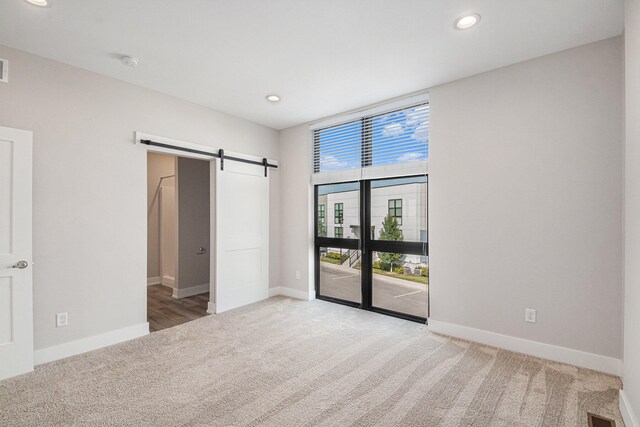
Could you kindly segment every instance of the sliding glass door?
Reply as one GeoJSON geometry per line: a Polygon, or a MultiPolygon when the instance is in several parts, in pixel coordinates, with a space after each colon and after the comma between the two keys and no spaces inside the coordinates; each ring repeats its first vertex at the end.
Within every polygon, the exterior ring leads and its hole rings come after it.
{"type": "Polygon", "coordinates": [[[427,176],[418,176],[324,185],[315,186],[315,230],[316,290],[318,298],[325,299],[413,320],[424,321],[428,316],[428,269],[427,176]]]}
{"type": "Polygon", "coordinates": [[[361,201],[360,182],[354,182],[315,186],[316,209],[315,230],[316,236],[316,287],[321,290],[318,292],[323,298],[355,305],[360,305],[362,301],[361,284],[360,235],[361,201]]]}
{"type": "Polygon", "coordinates": [[[377,310],[424,319],[428,316],[428,273],[427,180],[426,176],[411,177],[377,180],[367,182],[368,224],[371,230],[364,243],[368,249],[372,262],[370,271],[371,281],[363,285],[371,288],[371,306],[377,310]]]}

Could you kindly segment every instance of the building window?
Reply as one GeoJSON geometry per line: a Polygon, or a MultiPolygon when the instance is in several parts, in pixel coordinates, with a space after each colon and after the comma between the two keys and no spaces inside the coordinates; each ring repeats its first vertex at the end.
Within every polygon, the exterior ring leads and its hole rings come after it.
{"type": "Polygon", "coordinates": [[[334,206],[334,223],[339,224],[343,224],[344,217],[343,208],[343,203],[335,203],[334,206]]]}
{"type": "Polygon", "coordinates": [[[334,227],[334,237],[337,238],[343,238],[343,227],[334,227]]]}
{"type": "Polygon", "coordinates": [[[397,219],[398,225],[402,225],[402,199],[392,199],[388,201],[388,215],[392,216],[393,217],[397,219]]]}
{"type": "Polygon", "coordinates": [[[326,219],[325,206],[326,205],[322,204],[318,206],[318,236],[322,237],[326,237],[326,225],[325,221],[326,219]]]}

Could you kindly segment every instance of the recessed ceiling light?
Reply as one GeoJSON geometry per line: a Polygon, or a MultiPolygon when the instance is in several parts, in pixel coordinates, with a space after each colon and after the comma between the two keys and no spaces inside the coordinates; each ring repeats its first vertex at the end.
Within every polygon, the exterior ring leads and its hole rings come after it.
{"type": "Polygon", "coordinates": [[[481,19],[480,15],[474,13],[460,17],[454,21],[454,28],[462,30],[467,29],[472,27],[476,25],[481,19]]]}
{"type": "Polygon", "coordinates": [[[53,0],[24,0],[31,4],[40,7],[51,7],[53,0]]]}
{"type": "Polygon", "coordinates": [[[139,60],[136,58],[128,55],[124,55],[120,57],[120,59],[121,63],[126,66],[134,68],[138,65],[139,60]]]}
{"type": "Polygon", "coordinates": [[[267,95],[266,98],[269,102],[274,102],[272,103],[278,102],[280,101],[280,97],[278,95],[272,94],[271,95],[267,95]]]}

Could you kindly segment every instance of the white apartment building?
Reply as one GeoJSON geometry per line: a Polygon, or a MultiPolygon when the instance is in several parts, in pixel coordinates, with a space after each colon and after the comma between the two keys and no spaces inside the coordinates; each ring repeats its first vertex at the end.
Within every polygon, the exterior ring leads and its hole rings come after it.
{"type": "MultiPolygon", "coordinates": [[[[390,214],[396,218],[403,233],[404,241],[427,241],[427,195],[425,189],[426,183],[412,183],[400,185],[384,185],[384,181],[375,182],[371,192],[371,211],[372,233],[375,239],[379,239],[385,217],[390,214]]],[[[360,210],[359,190],[341,191],[320,195],[318,199],[318,224],[325,227],[326,237],[349,238],[359,238],[361,226],[359,214],[360,210]]]]}
{"type": "MultiPolygon", "coordinates": [[[[428,241],[427,212],[427,198],[426,183],[413,183],[399,184],[392,180],[372,182],[371,197],[371,212],[372,234],[375,239],[379,239],[385,217],[390,214],[396,218],[403,234],[403,241],[428,241]]],[[[359,239],[361,230],[360,217],[360,194],[358,190],[339,191],[318,195],[318,226],[324,229],[324,236],[331,237],[353,239],[359,239]]],[[[422,265],[428,263],[428,257],[415,255],[408,255],[405,259],[405,264],[422,265]]]]}

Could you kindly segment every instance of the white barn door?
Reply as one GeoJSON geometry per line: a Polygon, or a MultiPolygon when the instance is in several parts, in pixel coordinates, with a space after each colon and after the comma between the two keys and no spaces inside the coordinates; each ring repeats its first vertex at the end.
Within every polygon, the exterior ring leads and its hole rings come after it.
{"type": "Polygon", "coordinates": [[[224,170],[220,169],[220,159],[216,159],[215,196],[216,215],[215,238],[216,243],[215,282],[215,312],[219,313],[268,298],[269,291],[269,178],[265,177],[264,167],[232,161],[224,161],[224,170]]]}
{"type": "Polygon", "coordinates": [[[0,380],[32,371],[34,366],[33,353],[32,261],[32,132],[0,127],[0,380]]]}

